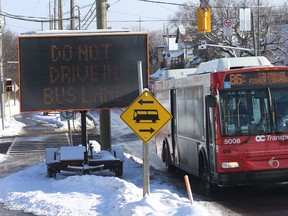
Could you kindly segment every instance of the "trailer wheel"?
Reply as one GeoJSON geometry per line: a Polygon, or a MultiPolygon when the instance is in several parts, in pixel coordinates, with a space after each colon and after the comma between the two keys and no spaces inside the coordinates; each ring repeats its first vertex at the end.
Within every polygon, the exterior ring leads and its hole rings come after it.
{"type": "Polygon", "coordinates": [[[47,172],[49,177],[56,177],[57,171],[57,169],[49,166],[48,164],[47,168],[47,172]]]}
{"type": "Polygon", "coordinates": [[[169,149],[166,143],[165,143],[163,147],[163,160],[165,163],[166,170],[171,173],[172,172],[174,171],[174,167],[169,163],[169,149]]]}
{"type": "Polygon", "coordinates": [[[121,162],[120,165],[114,167],[115,178],[116,177],[121,177],[123,174],[123,162],[121,162]]]}

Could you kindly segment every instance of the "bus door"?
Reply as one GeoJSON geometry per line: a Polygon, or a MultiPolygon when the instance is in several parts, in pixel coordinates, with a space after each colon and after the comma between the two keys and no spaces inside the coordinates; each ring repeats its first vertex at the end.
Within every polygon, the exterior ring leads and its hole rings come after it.
{"type": "Polygon", "coordinates": [[[207,158],[210,169],[210,173],[216,173],[216,126],[216,118],[215,114],[216,102],[216,98],[213,96],[210,95],[206,97],[206,124],[206,138],[207,150],[207,154],[208,158],[207,158]]]}
{"type": "Polygon", "coordinates": [[[172,137],[173,149],[173,153],[175,161],[175,165],[178,166],[179,166],[180,161],[179,160],[178,144],[177,129],[178,119],[177,112],[177,108],[176,93],[177,95],[176,89],[172,89],[170,93],[171,95],[171,113],[173,117],[172,120],[172,128],[171,126],[172,132],[171,130],[172,137]]]}

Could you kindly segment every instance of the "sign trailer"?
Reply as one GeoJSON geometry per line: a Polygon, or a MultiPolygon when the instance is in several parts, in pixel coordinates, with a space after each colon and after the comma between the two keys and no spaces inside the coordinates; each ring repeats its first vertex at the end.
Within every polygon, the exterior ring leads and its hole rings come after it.
{"type": "Polygon", "coordinates": [[[59,149],[51,148],[46,149],[46,160],[48,175],[53,178],[60,170],[65,170],[86,173],[99,170],[108,169],[114,172],[116,176],[122,176],[123,170],[123,148],[115,148],[110,151],[95,152],[92,147],[87,145],[86,136],[86,110],[107,109],[128,106],[139,94],[137,63],[140,59],[143,63],[143,72],[142,78],[145,88],[148,88],[148,77],[149,73],[148,60],[148,33],[108,32],[102,33],[96,32],[91,33],[80,31],[64,31],[60,33],[53,33],[29,35],[20,35],[18,39],[20,91],[20,112],[43,112],[60,111],[63,118],[70,119],[68,112],[81,111],[82,146],[73,146],[63,147],[59,149]]]}

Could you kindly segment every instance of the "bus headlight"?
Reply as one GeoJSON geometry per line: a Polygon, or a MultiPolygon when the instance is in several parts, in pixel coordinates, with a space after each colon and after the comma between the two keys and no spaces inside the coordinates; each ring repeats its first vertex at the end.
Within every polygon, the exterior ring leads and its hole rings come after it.
{"type": "Polygon", "coordinates": [[[223,170],[224,169],[233,168],[239,168],[239,163],[237,162],[223,162],[222,165],[223,170]]]}

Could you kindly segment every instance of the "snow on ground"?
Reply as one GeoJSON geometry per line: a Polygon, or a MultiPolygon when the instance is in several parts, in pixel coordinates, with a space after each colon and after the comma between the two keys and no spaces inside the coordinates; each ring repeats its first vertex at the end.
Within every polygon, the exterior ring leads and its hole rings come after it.
{"type": "MultiPolygon", "coordinates": [[[[136,216],[149,215],[167,215],[182,216],[189,215],[193,216],[220,215],[222,213],[207,202],[201,201],[194,201],[192,206],[187,196],[178,195],[176,190],[171,186],[162,183],[156,174],[150,177],[150,195],[143,196],[143,173],[142,160],[125,153],[123,168],[123,176],[118,178],[108,171],[97,172],[93,175],[79,175],[69,172],[62,172],[57,174],[56,178],[48,178],[47,175],[45,161],[39,164],[0,179],[0,202],[10,209],[19,210],[32,213],[36,215],[67,216],[95,215],[124,216],[132,215],[136,216]]],[[[20,134],[24,125],[9,117],[5,119],[5,129],[0,131],[1,136],[11,136],[20,134]]],[[[55,115],[52,121],[50,115],[35,114],[29,117],[34,117],[46,122],[50,122],[60,129],[67,126],[55,115]]],[[[124,122],[115,122],[119,131],[123,133],[128,130],[124,122]]],[[[18,113],[19,109],[17,105],[11,107],[11,116],[18,113]]],[[[7,157],[0,154],[0,163],[7,157]]],[[[131,140],[138,146],[141,142],[131,140]]]]}
{"type": "Polygon", "coordinates": [[[7,158],[7,156],[2,154],[0,154],[0,162],[2,162],[6,160],[7,158]]]}

